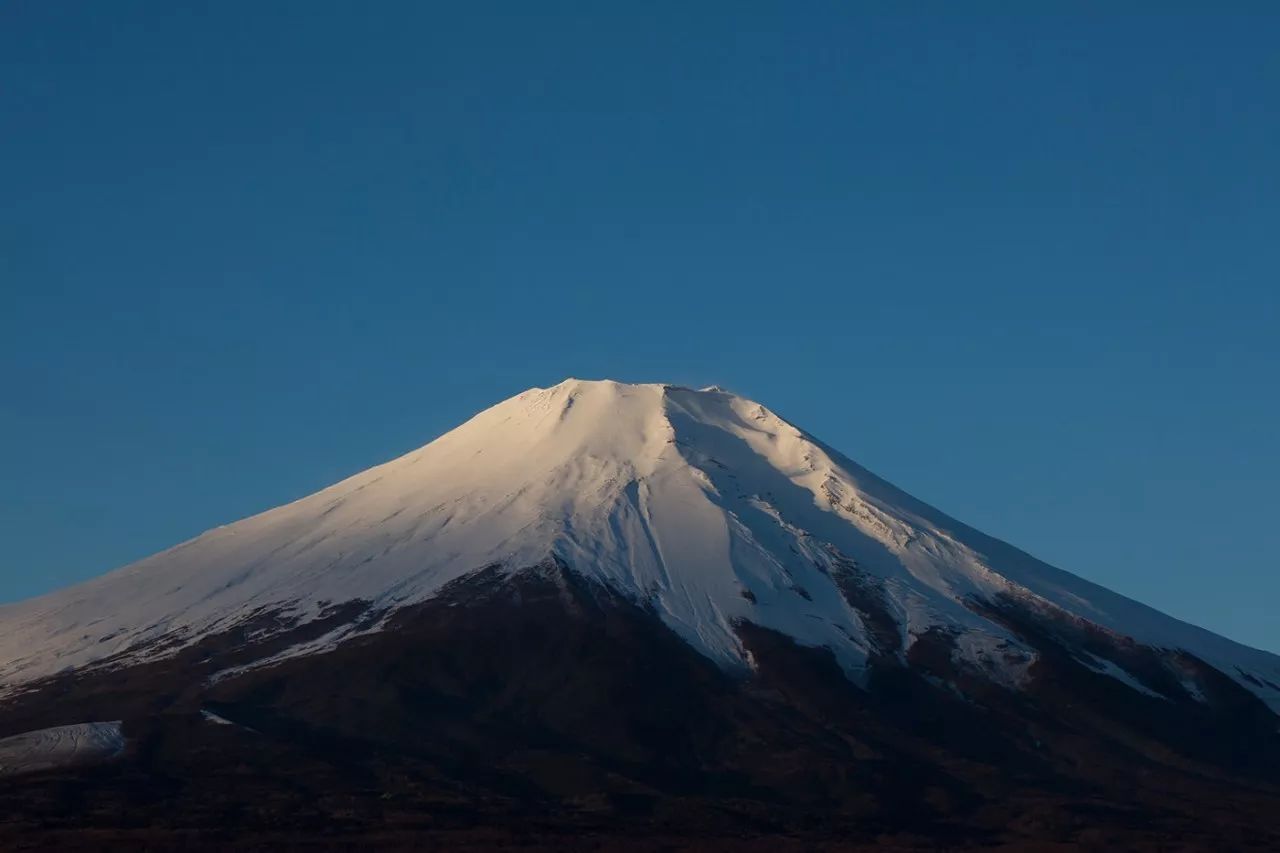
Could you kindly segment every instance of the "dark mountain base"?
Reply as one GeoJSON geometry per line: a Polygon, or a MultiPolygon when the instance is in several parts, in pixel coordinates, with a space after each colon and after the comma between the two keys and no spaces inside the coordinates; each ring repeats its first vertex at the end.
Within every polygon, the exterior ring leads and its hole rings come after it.
{"type": "MultiPolygon", "coordinates": [[[[554,565],[506,578],[494,569],[468,577],[434,600],[396,613],[389,629],[349,641],[332,652],[285,661],[206,684],[209,673],[266,652],[245,634],[209,639],[202,649],[124,672],[56,679],[0,708],[0,735],[67,722],[124,719],[130,747],[121,759],[101,766],[0,778],[0,848],[11,850],[186,849],[675,849],[780,851],[826,849],[1280,849],[1280,745],[1275,718],[1225,683],[1212,703],[1146,697],[1077,663],[1064,646],[1073,627],[1003,601],[989,606],[1042,653],[1032,690],[1015,694],[952,666],[946,636],[929,636],[913,645],[910,668],[884,664],[864,691],[846,679],[831,656],[752,625],[740,627],[759,669],[747,680],[727,676],[668,631],[655,616],[554,565]]],[[[1129,648],[1135,668],[1146,651],[1129,648]]]]}

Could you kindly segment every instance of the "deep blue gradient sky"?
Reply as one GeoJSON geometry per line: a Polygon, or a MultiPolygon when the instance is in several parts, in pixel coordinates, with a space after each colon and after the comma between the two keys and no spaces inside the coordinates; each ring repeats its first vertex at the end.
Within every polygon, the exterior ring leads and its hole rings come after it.
{"type": "Polygon", "coordinates": [[[1280,104],[1280,6],[1268,2],[1208,15],[1209,4],[1036,3],[1016,14],[1007,3],[768,3],[76,2],[9,0],[0,13],[0,600],[24,597],[98,574],[218,525],[289,500],[419,445],[501,397],[571,376],[723,385],[757,399],[921,498],[1062,567],[1234,638],[1280,652],[1280,104]]]}

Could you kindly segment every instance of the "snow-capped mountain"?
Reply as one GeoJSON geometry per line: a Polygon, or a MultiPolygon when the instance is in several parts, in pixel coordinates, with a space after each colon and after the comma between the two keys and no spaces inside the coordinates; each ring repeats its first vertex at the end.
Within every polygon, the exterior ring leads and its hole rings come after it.
{"type": "Polygon", "coordinates": [[[758,404],[721,390],[571,380],[511,397],[422,448],[293,503],[221,528],[90,582],[0,611],[0,848],[24,849],[689,849],[771,849],[1280,849],[1280,660],[1173,619],[1042,563],[911,498],[758,404]]]}
{"type": "Polygon", "coordinates": [[[420,449],[292,503],[221,528],[87,583],[0,610],[0,684],[10,692],[70,669],[126,666],[178,653],[204,637],[247,626],[264,647],[274,634],[303,638],[273,645],[254,666],[333,647],[352,637],[384,630],[399,609],[429,599],[455,580],[493,566],[510,573],[551,560],[651,610],[685,642],[726,670],[749,672],[754,661],[740,634],[743,623],[774,630],[804,646],[828,648],[855,683],[866,684],[872,665],[905,664],[920,637],[946,636],[954,663],[1013,690],[1030,680],[1040,652],[1000,615],[1005,607],[1115,640],[1101,649],[1079,645],[1076,660],[1145,694],[1205,697],[1204,663],[1280,711],[1280,659],[1193,627],[1046,564],[952,519],[895,488],[757,403],[721,390],[569,380],[550,388],[528,390],[483,412],[420,449]],[[1160,654],[1168,679],[1133,673],[1123,651],[1135,644],[1160,654]]]}

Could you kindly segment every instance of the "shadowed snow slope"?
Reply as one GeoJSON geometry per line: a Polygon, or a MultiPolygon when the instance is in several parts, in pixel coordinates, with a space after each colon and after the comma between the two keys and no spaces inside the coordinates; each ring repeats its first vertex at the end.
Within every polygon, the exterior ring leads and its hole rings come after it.
{"type": "Polygon", "coordinates": [[[125,748],[120,721],[83,723],[42,729],[0,739],[0,775],[11,775],[48,770],[67,766],[88,764],[107,760],[116,756],[125,748]]]}
{"type": "MultiPolygon", "coordinates": [[[[378,615],[429,597],[449,581],[493,564],[514,571],[552,558],[650,607],[686,642],[728,669],[752,666],[735,626],[747,621],[780,631],[806,645],[829,647],[850,676],[860,679],[871,661],[902,659],[920,635],[953,637],[956,660],[1012,687],[1024,681],[1035,654],[989,615],[987,603],[1015,601],[1024,608],[1159,648],[1186,651],[1221,670],[1276,709],[1280,707],[1280,659],[1183,623],[1059,570],[957,522],[890,486],[760,405],[722,390],[571,380],[505,400],[424,447],[290,504],[224,527],[90,582],[31,601],[0,608],[0,678],[7,689],[73,667],[142,659],[252,620],[258,632],[263,614],[282,627],[309,621],[345,602],[366,601],[372,618],[335,627],[308,648],[338,641],[346,632],[376,629],[378,615]]],[[[1100,671],[1124,673],[1102,661],[1100,671]]]]}

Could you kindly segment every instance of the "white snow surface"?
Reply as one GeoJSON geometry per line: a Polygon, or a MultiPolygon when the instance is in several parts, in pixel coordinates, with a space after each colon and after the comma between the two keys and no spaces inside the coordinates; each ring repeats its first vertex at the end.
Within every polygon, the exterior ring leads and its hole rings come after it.
{"type": "MultiPolygon", "coordinates": [[[[1098,673],[1103,674],[1120,681],[1136,691],[1155,698],[1168,699],[1163,695],[1149,688],[1133,675],[1112,661],[1083,652],[1078,659],[1082,664],[1098,673]]],[[[1199,701],[1203,701],[1203,697],[1193,693],[1192,697],[1199,701]]],[[[1191,685],[1187,685],[1189,690],[1191,685]]]]}
{"type": "Polygon", "coordinates": [[[804,644],[829,647],[855,679],[865,670],[872,635],[828,574],[851,562],[882,581],[905,644],[935,626],[957,636],[956,659],[1014,687],[1024,679],[1032,656],[1010,633],[964,606],[965,598],[1009,594],[1066,612],[1149,645],[1186,650],[1221,670],[1280,711],[1280,671],[1280,658],[1196,628],[1058,569],[956,521],[889,485],[759,404],[714,387],[699,390],[667,385],[568,380],[553,387],[531,389],[480,413],[428,445],[287,505],[207,532],[197,538],[78,586],[0,608],[0,692],[69,668],[130,660],[161,645],[174,648],[258,614],[280,609],[304,622],[332,605],[360,598],[383,610],[425,600],[451,580],[496,563],[514,571],[555,556],[573,569],[655,609],[663,621],[694,647],[729,669],[751,666],[732,624],[742,619],[784,632],[804,644]]]}
{"type": "Polygon", "coordinates": [[[39,771],[103,761],[113,758],[124,749],[125,739],[122,734],[120,721],[79,723],[36,730],[0,739],[0,776],[39,771]]]}
{"type": "Polygon", "coordinates": [[[229,726],[236,726],[237,724],[213,712],[202,709],[200,712],[202,719],[214,725],[229,726]]]}

